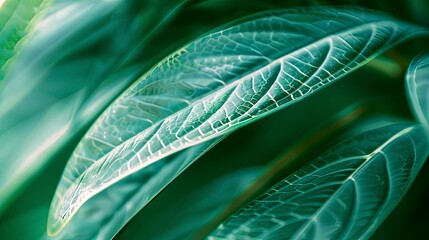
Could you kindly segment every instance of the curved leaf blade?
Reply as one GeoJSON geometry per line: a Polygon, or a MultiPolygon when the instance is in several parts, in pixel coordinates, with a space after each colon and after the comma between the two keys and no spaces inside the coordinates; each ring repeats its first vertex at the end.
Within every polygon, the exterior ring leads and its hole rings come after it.
{"type": "Polygon", "coordinates": [[[406,86],[408,98],[410,102],[411,108],[419,121],[423,124],[429,125],[429,61],[429,51],[414,58],[409,67],[407,71],[406,78],[406,86]]]}
{"type": "Polygon", "coordinates": [[[127,222],[142,208],[149,202],[172,181],[197,159],[223,138],[220,137],[183,150],[175,154],[171,155],[144,169],[143,170],[125,178],[85,203],[79,210],[74,217],[54,239],[112,239],[127,222]]]}
{"type": "Polygon", "coordinates": [[[427,31],[373,12],[360,9],[338,8],[306,8],[259,14],[242,20],[236,24],[205,36],[187,45],[156,66],[125,92],[103,113],[80,143],[67,165],[53,201],[48,224],[50,233],[55,234],[68,222],[84,202],[121,179],[175,152],[232,131],[293,103],[354,70],[384,50],[410,37],[427,31]]]}
{"type": "MultiPolygon", "coordinates": [[[[363,79],[354,73],[355,78],[348,78],[347,82],[342,82],[332,86],[324,92],[318,92],[310,98],[303,100],[299,106],[278,113],[275,118],[262,119],[258,124],[234,133],[229,140],[223,142],[207,155],[202,156],[202,161],[188,171],[181,173],[182,169],[188,166],[197,155],[189,156],[198,149],[202,152],[205,147],[200,144],[167,157],[134,174],[122,180],[90,199],[79,209],[74,217],[56,237],[63,239],[110,239],[113,233],[125,224],[125,228],[114,238],[119,238],[132,239],[131,235],[137,238],[162,238],[167,235],[179,237],[178,232],[172,229],[189,230],[191,226],[196,231],[203,224],[202,217],[198,219],[199,224],[186,225],[188,214],[181,216],[177,209],[181,209],[185,211],[185,207],[174,207],[180,197],[174,194],[166,195],[176,188],[181,189],[180,181],[175,180],[168,189],[164,189],[169,181],[173,180],[180,173],[182,180],[190,176],[198,176],[199,180],[191,185],[185,185],[190,189],[198,189],[201,180],[208,176],[200,170],[199,166],[209,164],[210,174],[225,174],[228,170],[235,169],[234,165],[240,162],[246,162],[245,166],[259,166],[265,159],[271,159],[273,152],[282,151],[284,146],[294,143],[299,136],[306,135],[311,131],[307,127],[319,124],[322,119],[327,119],[341,111],[341,119],[334,125],[337,130],[328,134],[332,136],[341,128],[338,123],[350,122],[354,117],[342,118],[351,113],[353,109],[363,107],[349,107],[351,100],[340,102],[337,108],[326,98],[334,94],[345,95],[349,93],[337,92],[344,89],[344,85],[355,86],[353,83],[371,82],[371,78],[363,79]],[[155,226],[165,226],[168,209],[174,210],[177,219],[169,217],[168,222],[180,221],[163,234],[152,234],[157,231],[155,226]],[[323,111],[318,113],[312,111],[314,104],[327,104],[323,111]],[[241,144],[234,146],[233,153],[229,142],[235,138],[241,144]],[[253,133],[257,138],[242,139],[238,136],[253,133]],[[269,129],[279,123],[284,129],[269,129]],[[281,144],[268,141],[266,140],[273,139],[281,139],[281,144]],[[168,198],[168,202],[164,205],[160,204],[160,199],[168,198]],[[284,126],[281,119],[290,119],[284,126]],[[152,198],[161,191],[160,196],[152,198]],[[240,159],[245,161],[232,162],[240,159]],[[296,119],[288,118],[293,115],[296,119]],[[351,110],[342,110],[346,107],[351,110]],[[311,123],[306,123],[310,118],[311,123]],[[73,235],[80,232],[78,236],[73,235]]],[[[370,93],[363,86],[369,85],[363,84],[354,88],[354,93],[359,92],[359,88],[366,93],[370,93]]],[[[210,220],[210,216],[206,215],[203,219],[210,220]]],[[[197,235],[201,236],[202,231],[198,231],[197,235]]],[[[195,199],[190,207],[196,204],[195,199]]],[[[227,197],[233,197],[229,193],[227,197]]]]}
{"type": "Polygon", "coordinates": [[[243,208],[219,226],[210,234],[209,239],[289,239],[367,239],[398,203],[413,181],[426,159],[429,152],[429,143],[424,129],[421,125],[395,124],[369,131],[347,139],[332,148],[309,165],[291,175],[267,191],[261,196],[243,208]]]}
{"type": "Polygon", "coordinates": [[[68,1],[55,1],[43,19],[37,23],[34,30],[10,70],[0,91],[0,157],[0,192],[3,202],[0,206],[0,213],[25,185],[25,184],[43,168],[57,151],[91,123],[120,92],[139,76],[145,65],[152,61],[149,56],[141,55],[143,59],[136,59],[134,55],[141,52],[139,48],[143,48],[154,37],[154,33],[168,21],[186,0],[162,1],[101,1],[68,1]]]}

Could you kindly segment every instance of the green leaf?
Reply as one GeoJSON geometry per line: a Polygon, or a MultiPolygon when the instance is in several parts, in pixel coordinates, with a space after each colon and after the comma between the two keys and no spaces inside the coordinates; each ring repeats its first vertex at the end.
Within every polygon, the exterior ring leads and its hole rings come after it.
{"type": "Polygon", "coordinates": [[[264,13],[252,16],[208,34],[185,46],[157,65],[126,91],[103,113],[81,141],[67,165],[52,203],[48,224],[49,234],[57,234],[87,200],[122,179],[148,166],[173,153],[227,133],[296,102],[359,67],[384,50],[410,37],[426,32],[422,29],[367,10],[346,8],[303,8],[264,13]]]}
{"type": "Polygon", "coordinates": [[[144,206],[150,201],[166,186],[182,172],[193,162],[197,159],[223,138],[219,138],[211,140],[189,148],[167,157],[148,167],[141,171],[127,177],[118,182],[105,191],[92,198],[81,207],[74,217],[54,239],[112,239],[119,230],[144,206]]]}
{"type": "Polygon", "coordinates": [[[332,148],[313,162],[285,179],[267,191],[261,196],[230,217],[210,234],[209,239],[344,239],[368,239],[375,230],[399,202],[402,197],[406,192],[421,168],[429,153],[429,143],[424,129],[421,125],[395,124],[365,132],[345,140],[332,148]]]}
{"type": "Polygon", "coordinates": [[[41,12],[51,2],[48,0],[2,0],[0,3],[0,57],[0,87],[4,77],[11,65],[11,61],[20,50],[27,34],[31,32],[35,26],[41,12]]]}
{"type": "MultiPolygon", "coordinates": [[[[370,94],[360,76],[366,71],[359,71],[355,80],[351,75],[346,81],[336,84],[305,99],[295,108],[285,109],[274,116],[263,119],[252,125],[235,132],[207,154],[204,154],[192,168],[181,173],[184,168],[194,161],[198,151],[207,151],[206,147],[211,145],[192,147],[163,159],[147,168],[135,173],[135,177],[127,177],[87,201],[77,212],[71,221],[56,237],[63,239],[93,239],[98,237],[102,239],[108,239],[120,228],[126,223],[124,236],[122,230],[118,235],[124,239],[141,238],[160,238],[171,236],[188,231],[194,231],[211,219],[209,211],[203,213],[197,218],[199,224],[188,224],[192,219],[191,212],[196,213],[197,209],[187,209],[183,206],[178,206],[180,197],[173,193],[167,196],[165,194],[183,188],[179,180],[188,179],[194,179],[184,184],[187,189],[198,189],[207,178],[213,175],[219,176],[238,168],[265,164],[264,160],[272,159],[277,152],[283,150],[284,146],[289,146],[295,143],[299,137],[313,132],[313,127],[330,118],[346,105],[353,101],[345,98],[340,102],[341,106],[336,106],[329,101],[329,96],[336,93],[340,96],[352,96],[343,90],[353,86],[354,93],[361,92],[370,94]],[[155,235],[157,226],[164,226],[168,222],[174,222],[178,224],[171,224],[169,230],[155,235]],[[323,104],[327,106],[322,112],[312,111],[315,104],[323,104]],[[175,180],[165,189],[166,185],[179,174],[181,179],[175,180]],[[153,205],[159,203],[161,199],[168,199],[163,205],[153,205]],[[284,127],[280,130],[271,127],[279,124],[284,127]],[[282,139],[274,144],[271,139],[282,139]],[[354,82],[360,83],[364,86],[354,86],[354,82]],[[131,229],[130,222],[125,223],[133,216],[131,229]],[[290,119],[287,123],[283,123],[285,118],[290,119]],[[168,212],[175,213],[173,218],[168,212]],[[146,214],[152,209],[153,214],[146,214]],[[161,190],[161,194],[153,198],[161,190]],[[183,215],[178,213],[183,209],[183,215]],[[246,135],[251,137],[243,139],[246,135]],[[297,119],[291,119],[292,115],[297,119]]],[[[338,124],[334,124],[335,131],[329,131],[330,136],[335,136],[343,123],[347,122],[354,117],[343,117],[338,124]]],[[[206,194],[204,198],[212,200],[206,202],[207,206],[214,204],[214,198],[208,196],[216,193],[206,194]]],[[[369,83],[376,79],[381,80],[379,75],[363,79],[369,83]]],[[[233,196],[228,192],[227,196],[219,195],[218,200],[228,201],[224,198],[233,196]]],[[[195,198],[189,208],[195,207],[199,198],[195,198]]],[[[315,148],[309,148],[308,151],[315,151],[315,148]]],[[[390,103],[381,103],[384,107],[390,103]]],[[[311,146],[306,142],[304,146],[311,146]]],[[[321,146],[320,141],[317,147],[321,146]]]]}
{"type": "Polygon", "coordinates": [[[0,212],[4,209],[21,187],[47,164],[53,154],[94,120],[114,98],[139,76],[147,64],[151,62],[149,56],[141,55],[142,59],[137,59],[135,55],[141,52],[157,30],[163,27],[164,22],[168,21],[185,0],[169,1],[157,1],[156,5],[150,1],[60,1],[52,5],[47,16],[38,23],[36,29],[28,40],[6,77],[4,86],[0,90],[0,165],[0,194],[5,202],[0,205],[0,212]]]}
{"type": "MultiPolygon", "coordinates": [[[[73,218],[55,238],[66,239],[111,239],[136,214],[157,195],[173,180],[195,161],[213,146],[224,138],[220,138],[208,141],[186,149],[169,156],[146,168],[125,178],[111,186],[111,187],[90,199],[79,209],[73,218]]],[[[149,224],[145,223],[145,229],[149,224]]],[[[163,212],[168,211],[165,208],[163,212]]],[[[138,226],[139,230],[142,227],[138,226]]]]}
{"type": "Polygon", "coordinates": [[[407,71],[406,78],[406,86],[408,98],[412,109],[417,118],[422,124],[429,125],[429,52],[420,55],[413,59],[407,71]]]}

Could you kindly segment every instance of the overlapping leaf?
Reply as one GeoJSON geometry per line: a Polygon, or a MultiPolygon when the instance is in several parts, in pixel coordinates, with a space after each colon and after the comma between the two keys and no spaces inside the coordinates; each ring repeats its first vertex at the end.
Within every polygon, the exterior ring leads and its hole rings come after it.
{"type": "MultiPolygon", "coordinates": [[[[174,194],[159,196],[149,208],[138,213],[137,218],[132,220],[132,227],[129,226],[128,220],[149,203],[155,195],[159,192],[201,154],[221,139],[217,139],[215,142],[209,141],[181,151],[165,158],[120,181],[89,200],[80,208],[69,224],[55,237],[63,239],[108,239],[126,223],[125,233],[119,234],[123,239],[140,238],[168,239],[175,235],[179,238],[184,238],[196,231],[207,222],[220,207],[205,211],[198,212],[197,202],[201,202],[200,207],[216,206],[214,200],[229,202],[225,198],[232,199],[234,194],[230,192],[216,198],[212,197],[217,191],[205,194],[201,194],[200,198],[212,200],[205,203],[195,196],[190,196],[186,199],[193,199],[192,204],[187,206],[190,200],[176,202],[181,198],[174,194]],[[160,202],[160,198],[169,200],[156,207],[157,211],[150,215],[146,213],[160,202]],[[169,225],[169,231],[155,234],[159,226],[164,226],[165,224],[169,225]],[[168,214],[174,212],[174,218],[168,214]],[[188,223],[193,220],[199,223],[188,223]],[[195,217],[196,213],[201,217],[195,217]]],[[[229,146],[231,138],[208,155],[200,165],[194,166],[192,170],[185,173],[184,177],[192,175],[194,179],[198,178],[197,182],[192,184],[199,186],[205,177],[204,170],[196,171],[203,163],[212,165],[209,176],[216,173],[221,174],[239,164],[239,159],[246,159],[245,164],[253,165],[262,163],[266,157],[288,145],[296,141],[295,137],[305,133],[309,130],[308,125],[303,122],[302,117],[315,116],[318,120],[328,118],[339,109],[332,110],[332,104],[325,108],[323,114],[308,113],[316,103],[329,102],[325,97],[338,92],[342,85],[354,86],[352,77],[348,81],[332,87],[324,92],[319,92],[296,108],[281,112],[274,118],[262,119],[265,120],[258,123],[259,127],[253,126],[237,133],[231,139],[238,138],[241,134],[250,133],[255,134],[255,138],[241,139],[238,146],[229,146]],[[287,129],[269,129],[275,123],[280,124],[281,120],[292,114],[298,119],[293,119],[284,126],[287,129]],[[270,139],[282,139],[281,144],[271,142],[270,139]],[[294,126],[293,132],[287,126],[294,126]],[[207,163],[211,160],[216,163],[207,163]],[[224,155],[227,151],[228,155],[224,155]]],[[[171,188],[180,188],[177,183],[166,192],[173,191],[171,188]]],[[[319,121],[312,117],[312,124],[319,121]]],[[[346,106],[347,100],[340,102],[346,106]]],[[[357,78],[358,84],[362,80],[357,78]]],[[[338,93],[339,97],[345,93],[338,93]]],[[[236,193],[241,192],[236,188],[236,193]]],[[[348,121],[344,119],[340,122],[348,121]]]]}
{"type": "Polygon", "coordinates": [[[102,114],[80,143],[67,166],[52,204],[49,219],[49,233],[56,234],[88,199],[129,175],[156,162],[173,153],[229,132],[297,101],[362,65],[382,51],[410,37],[426,31],[416,27],[373,12],[360,9],[338,8],[308,8],[287,10],[256,15],[202,37],[179,50],[156,66],[125,92],[102,114]]]}
{"type": "MultiPolygon", "coordinates": [[[[2,143],[0,147],[0,193],[6,202],[16,192],[19,187],[45,165],[50,156],[96,117],[131,81],[135,80],[151,57],[136,60],[135,54],[141,54],[141,50],[163,23],[168,20],[175,11],[185,1],[157,1],[155,5],[150,1],[129,1],[115,0],[113,1],[57,1],[48,12],[46,17],[36,25],[36,29],[11,68],[0,91],[0,139],[2,143]]],[[[6,205],[5,201],[0,207],[0,212],[6,205]]]]}
{"type": "Polygon", "coordinates": [[[412,108],[419,121],[424,124],[429,125],[429,53],[425,53],[418,56],[412,61],[408,69],[406,77],[406,83],[408,98],[410,101],[411,108],[412,108]]]}
{"type": "Polygon", "coordinates": [[[215,229],[208,238],[213,239],[368,239],[377,227],[395,207],[407,190],[421,168],[429,153],[429,144],[424,128],[419,125],[395,124],[365,132],[345,140],[338,144],[309,165],[288,177],[267,191],[263,195],[246,206],[215,229]]]}

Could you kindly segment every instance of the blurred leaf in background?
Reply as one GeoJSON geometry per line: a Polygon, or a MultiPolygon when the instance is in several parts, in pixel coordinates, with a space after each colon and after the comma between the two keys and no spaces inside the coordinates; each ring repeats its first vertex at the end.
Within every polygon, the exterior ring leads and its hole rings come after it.
{"type": "MultiPolygon", "coordinates": [[[[185,1],[168,1],[167,5],[160,1],[156,4],[149,1],[116,1],[60,1],[53,4],[46,17],[36,24],[35,29],[5,78],[4,83],[0,90],[0,133],[0,140],[4,143],[0,147],[0,168],[3,172],[0,176],[0,195],[5,199],[0,208],[0,213],[7,206],[7,202],[18,193],[18,189],[42,169],[48,162],[52,155],[81,130],[86,128],[109,103],[148,66],[152,64],[150,55],[144,60],[135,61],[134,53],[141,52],[145,45],[185,1]]],[[[19,8],[33,8],[27,4],[19,8]]]]}
{"type": "Polygon", "coordinates": [[[1,52],[0,57],[0,87],[3,83],[4,76],[8,71],[8,69],[16,55],[22,48],[23,42],[25,42],[26,36],[32,31],[39,19],[43,14],[44,10],[51,1],[49,0],[2,0],[0,3],[0,48],[1,52]]]}

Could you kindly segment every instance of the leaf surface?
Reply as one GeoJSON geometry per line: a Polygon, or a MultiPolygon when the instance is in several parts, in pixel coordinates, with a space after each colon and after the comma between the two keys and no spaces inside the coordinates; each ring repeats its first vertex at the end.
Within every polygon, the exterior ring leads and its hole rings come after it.
{"type": "Polygon", "coordinates": [[[133,174],[123,179],[105,191],[87,201],[79,210],[74,217],[54,239],[112,239],[123,226],[143,207],[150,201],[164,188],[193,162],[197,159],[223,138],[219,138],[208,141],[186,149],[177,153],[164,158],[156,163],[151,165],[139,172],[133,174]]]}
{"type": "Polygon", "coordinates": [[[399,202],[413,181],[426,159],[429,152],[429,145],[424,128],[420,125],[400,124],[395,124],[368,131],[347,139],[332,148],[313,162],[272,187],[261,196],[247,205],[216,228],[207,239],[368,239],[375,230],[399,202]]]}
{"type": "Polygon", "coordinates": [[[277,11],[259,14],[241,20],[204,36],[178,50],[156,66],[120,96],[99,118],[81,141],[67,165],[51,206],[48,227],[51,234],[57,233],[87,200],[122,179],[148,166],[173,153],[227,133],[291,104],[336,80],[362,65],[384,50],[412,36],[426,31],[419,28],[367,10],[346,8],[306,8],[277,11]]]}
{"type": "Polygon", "coordinates": [[[422,124],[429,125],[429,51],[416,57],[411,63],[407,71],[406,78],[406,87],[409,101],[412,109],[417,118],[422,124]]]}

